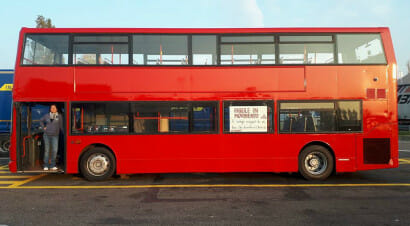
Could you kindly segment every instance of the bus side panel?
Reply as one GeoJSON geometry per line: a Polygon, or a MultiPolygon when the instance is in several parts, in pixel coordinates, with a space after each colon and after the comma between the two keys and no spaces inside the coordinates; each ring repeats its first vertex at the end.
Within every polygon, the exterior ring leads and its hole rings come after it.
{"type": "Polygon", "coordinates": [[[328,143],[335,152],[337,172],[355,171],[355,134],[318,134],[314,135],[298,134],[228,134],[198,135],[129,135],[117,136],[113,135],[105,136],[72,136],[68,138],[67,173],[78,173],[78,161],[82,151],[89,145],[95,143],[102,143],[110,148],[114,153],[117,159],[117,174],[132,173],[190,172],[298,172],[298,155],[304,146],[314,140],[328,143]]]}

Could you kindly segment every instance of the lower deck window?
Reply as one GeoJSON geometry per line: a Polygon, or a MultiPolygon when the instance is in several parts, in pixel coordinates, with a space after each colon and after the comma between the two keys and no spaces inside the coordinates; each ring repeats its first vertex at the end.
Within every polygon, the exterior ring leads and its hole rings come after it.
{"type": "Polygon", "coordinates": [[[73,121],[72,126],[72,132],[75,133],[91,134],[100,133],[127,133],[129,130],[129,120],[128,115],[129,107],[128,103],[85,103],[83,104],[73,104],[72,109],[73,112],[72,117],[73,121]]]}
{"type": "Polygon", "coordinates": [[[323,101],[319,102],[305,101],[299,101],[297,102],[280,102],[279,107],[279,129],[281,133],[310,133],[333,132],[348,132],[361,131],[362,129],[361,101],[323,101]]]}
{"type": "Polygon", "coordinates": [[[183,102],[163,102],[159,103],[151,102],[146,103],[138,103],[132,104],[132,112],[134,120],[134,133],[145,133],[149,134],[162,133],[191,133],[200,132],[211,133],[217,131],[216,103],[205,103],[183,102]]]}
{"type": "Polygon", "coordinates": [[[217,132],[217,103],[205,102],[138,102],[112,103],[80,103],[72,105],[72,132],[76,134],[122,133],[151,134],[176,133],[210,133],[217,132]]]}
{"type": "Polygon", "coordinates": [[[224,103],[224,133],[269,133],[273,132],[273,101],[228,101],[224,103]]]}

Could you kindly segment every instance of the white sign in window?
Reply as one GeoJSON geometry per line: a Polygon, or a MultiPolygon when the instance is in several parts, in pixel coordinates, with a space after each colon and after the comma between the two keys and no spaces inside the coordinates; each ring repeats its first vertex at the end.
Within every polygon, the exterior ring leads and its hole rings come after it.
{"type": "Polygon", "coordinates": [[[230,106],[229,108],[230,128],[230,132],[268,132],[268,117],[267,106],[230,106]]]}

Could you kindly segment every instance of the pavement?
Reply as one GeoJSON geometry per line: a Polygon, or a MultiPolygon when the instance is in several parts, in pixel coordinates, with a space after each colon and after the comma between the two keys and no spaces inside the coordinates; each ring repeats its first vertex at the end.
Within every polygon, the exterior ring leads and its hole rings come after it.
{"type": "Polygon", "coordinates": [[[0,225],[213,225],[410,225],[410,141],[400,140],[400,168],[346,173],[334,175],[324,182],[313,182],[304,180],[297,174],[250,173],[204,174],[141,174],[131,175],[128,179],[115,178],[102,182],[89,182],[77,175],[51,174],[11,174],[4,163],[8,161],[0,158],[0,213],[0,225]]]}

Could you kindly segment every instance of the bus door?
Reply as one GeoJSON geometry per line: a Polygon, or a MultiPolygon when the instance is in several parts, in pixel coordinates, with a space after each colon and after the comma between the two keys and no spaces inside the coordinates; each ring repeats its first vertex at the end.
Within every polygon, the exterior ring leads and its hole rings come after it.
{"type": "Polygon", "coordinates": [[[65,167],[65,121],[66,117],[64,103],[46,103],[42,102],[40,103],[17,103],[17,110],[17,144],[18,170],[21,171],[31,172],[36,171],[43,171],[44,144],[43,137],[44,131],[40,123],[40,118],[49,113],[49,111],[51,104],[57,104],[58,113],[62,115],[63,125],[62,133],[60,131],[58,150],[56,160],[56,165],[59,169],[59,171],[63,171],[65,167]]]}

